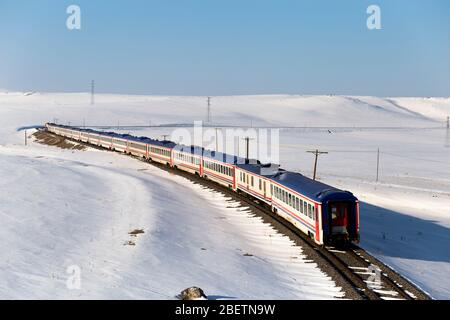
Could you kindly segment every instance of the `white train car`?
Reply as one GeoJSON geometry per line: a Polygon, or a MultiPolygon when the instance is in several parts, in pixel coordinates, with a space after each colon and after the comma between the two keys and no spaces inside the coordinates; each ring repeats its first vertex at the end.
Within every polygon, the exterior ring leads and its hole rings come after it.
{"type": "Polygon", "coordinates": [[[151,144],[149,144],[149,149],[148,160],[171,166],[173,166],[173,162],[172,151],[175,145],[173,142],[168,141],[164,141],[152,140],[151,144]]]}
{"type": "Polygon", "coordinates": [[[255,163],[238,164],[235,169],[236,181],[236,190],[244,192],[270,205],[272,198],[271,177],[278,172],[280,166],[271,164],[266,165],[252,160],[255,163]]]}
{"type": "Polygon", "coordinates": [[[235,185],[235,171],[234,166],[237,160],[237,157],[227,155],[222,153],[217,153],[213,151],[208,154],[205,153],[203,156],[202,167],[202,172],[201,176],[208,179],[212,180],[220,184],[230,188],[234,189],[235,185]]]}
{"type": "Polygon", "coordinates": [[[202,148],[191,146],[180,146],[180,145],[172,150],[173,163],[173,167],[177,168],[184,171],[194,174],[201,175],[202,168],[201,163],[202,165],[202,148]]]}

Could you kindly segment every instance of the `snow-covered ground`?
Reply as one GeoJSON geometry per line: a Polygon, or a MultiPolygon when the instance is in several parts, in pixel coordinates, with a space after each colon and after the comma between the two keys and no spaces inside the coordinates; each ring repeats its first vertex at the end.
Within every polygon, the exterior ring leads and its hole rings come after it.
{"type": "MultiPolygon", "coordinates": [[[[16,129],[58,119],[59,123],[78,125],[138,125],[191,124],[206,117],[206,97],[185,97],[97,95],[95,106],[89,105],[89,94],[35,93],[0,93],[0,191],[3,196],[0,213],[4,222],[0,228],[0,237],[8,251],[0,253],[0,297],[83,298],[169,298],[188,286],[199,285],[210,295],[243,298],[327,298],[340,295],[338,288],[312,264],[304,261],[300,250],[282,236],[269,236],[274,232],[258,220],[235,208],[218,194],[201,191],[198,186],[125,157],[92,150],[75,152],[36,145],[23,146],[23,133],[16,129]],[[82,290],[67,290],[65,283],[68,276],[65,269],[72,264],[80,266],[82,271],[82,290]],[[127,232],[142,227],[146,232],[131,239],[127,232]],[[123,246],[130,239],[136,242],[136,246],[123,246]]],[[[284,168],[312,175],[313,156],[305,151],[318,148],[330,153],[319,158],[318,175],[322,181],[350,190],[362,201],[361,218],[362,246],[437,298],[450,298],[450,197],[450,137],[443,124],[450,111],[450,98],[399,98],[269,95],[252,96],[213,97],[211,111],[213,125],[280,127],[280,162],[284,168]],[[375,182],[378,147],[380,151],[379,181],[375,182]]],[[[126,132],[156,137],[172,133],[172,128],[126,128],[126,132]]]]}

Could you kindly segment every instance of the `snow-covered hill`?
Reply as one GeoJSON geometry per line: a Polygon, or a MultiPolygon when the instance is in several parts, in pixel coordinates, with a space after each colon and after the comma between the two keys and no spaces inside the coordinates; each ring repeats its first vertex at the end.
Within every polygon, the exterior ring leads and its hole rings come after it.
{"type": "MultiPolygon", "coordinates": [[[[209,192],[202,194],[198,187],[127,158],[98,151],[66,151],[34,144],[23,146],[23,132],[16,129],[56,120],[60,123],[78,125],[141,125],[188,124],[206,118],[206,97],[179,97],[97,94],[93,106],[87,93],[3,93],[0,98],[0,192],[5,196],[0,205],[1,218],[0,239],[10,249],[0,254],[0,296],[30,298],[168,298],[190,285],[201,285],[209,294],[242,298],[328,298],[341,295],[338,288],[312,264],[303,262],[301,249],[293,247],[287,239],[279,236],[269,236],[272,232],[258,220],[227,206],[222,196],[209,192]],[[81,266],[83,277],[82,290],[67,290],[65,283],[68,276],[65,268],[72,264],[81,266]],[[136,246],[123,246],[132,228],[144,228],[146,232],[136,238],[136,246]]],[[[443,124],[450,111],[450,98],[395,98],[324,96],[269,95],[251,96],[211,97],[212,122],[217,125],[285,127],[280,131],[280,161],[283,167],[311,175],[313,157],[304,151],[317,148],[330,152],[320,158],[318,172],[320,180],[352,191],[362,200],[361,221],[362,245],[437,298],[450,298],[450,283],[446,276],[450,271],[450,147],[450,137],[443,124]],[[379,182],[375,181],[377,152],[380,148],[379,182]]],[[[128,132],[156,137],[172,133],[170,128],[127,129],[128,132]]]]}

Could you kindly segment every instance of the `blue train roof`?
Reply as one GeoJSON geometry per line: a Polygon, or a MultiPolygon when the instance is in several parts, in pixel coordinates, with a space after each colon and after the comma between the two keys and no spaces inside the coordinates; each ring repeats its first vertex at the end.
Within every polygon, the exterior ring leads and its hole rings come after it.
{"type": "Polygon", "coordinates": [[[268,177],[272,177],[274,176],[282,170],[279,165],[270,163],[266,164],[261,164],[258,160],[250,159],[247,163],[243,163],[237,164],[237,167],[250,172],[263,176],[268,177]]]}
{"type": "Polygon", "coordinates": [[[203,157],[206,158],[223,162],[229,164],[235,165],[236,164],[245,162],[245,159],[242,158],[237,156],[224,153],[220,152],[213,151],[205,149],[203,153],[203,157]]]}
{"type": "Polygon", "coordinates": [[[142,137],[144,136],[139,137],[128,134],[120,134],[115,132],[99,131],[87,128],[83,128],[60,125],[49,123],[52,125],[68,129],[75,129],[80,131],[89,133],[107,135],[112,137],[117,138],[134,141],[144,143],[150,144],[167,148],[171,149],[175,147],[177,143],[167,140],[159,140],[153,139],[146,137],[142,137]]]}
{"type": "Polygon", "coordinates": [[[309,198],[318,202],[323,202],[328,200],[331,198],[334,200],[347,200],[354,201],[358,199],[350,192],[338,189],[318,181],[313,180],[299,173],[291,172],[283,170],[280,170],[277,174],[272,177],[272,180],[277,183],[297,192],[309,198]]]}

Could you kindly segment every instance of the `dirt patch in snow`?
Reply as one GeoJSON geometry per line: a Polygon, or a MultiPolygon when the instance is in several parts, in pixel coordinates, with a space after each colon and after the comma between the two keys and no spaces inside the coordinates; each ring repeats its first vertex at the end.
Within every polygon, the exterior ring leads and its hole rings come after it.
{"type": "Polygon", "coordinates": [[[80,150],[84,150],[87,148],[86,146],[69,140],[64,137],[59,136],[44,130],[37,130],[33,135],[35,139],[36,142],[47,145],[54,146],[64,149],[80,150]]]}
{"type": "Polygon", "coordinates": [[[130,234],[132,236],[138,236],[136,235],[145,233],[143,229],[136,229],[134,230],[129,232],[128,234],[130,234]]]}

